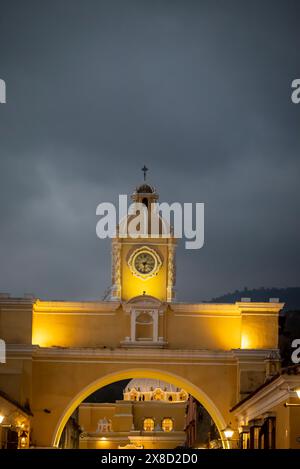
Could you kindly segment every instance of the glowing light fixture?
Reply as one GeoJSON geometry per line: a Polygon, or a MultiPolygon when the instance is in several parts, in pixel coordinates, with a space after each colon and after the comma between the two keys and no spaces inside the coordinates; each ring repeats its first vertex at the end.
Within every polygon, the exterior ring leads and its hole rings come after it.
{"type": "Polygon", "coordinates": [[[300,387],[299,387],[295,389],[295,391],[297,395],[297,396],[300,400],[300,387]]]}
{"type": "Polygon", "coordinates": [[[0,414],[0,425],[1,425],[4,419],[4,415],[0,414]]]}
{"type": "Polygon", "coordinates": [[[27,445],[27,437],[28,433],[27,432],[23,430],[20,434],[19,436],[20,440],[20,446],[21,448],[25,448],[27,445]]]}
{"type": "Polygon", "coordinates": [[[229,426],[231,425],[227,425],[227,426],[223,431],[224,434],[227,439],[231,439],[234,433],[234,430],[229,426]]]}

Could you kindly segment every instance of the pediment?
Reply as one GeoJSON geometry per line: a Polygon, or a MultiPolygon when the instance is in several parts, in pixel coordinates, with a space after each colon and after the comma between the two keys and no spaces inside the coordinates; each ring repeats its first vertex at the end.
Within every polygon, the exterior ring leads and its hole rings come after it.
{"type": "Polygon", "coordinates": [[[123,303],[123,307],[124,311],[129,312],[134,309],[148,310],[153,309],[159,310],[159,312],[163,312],[166,308],[166,303],[162,302],[156,298],[152,296],[148,295],[140,295],[133,298],[132,298],[125,303],[123,303]]]}

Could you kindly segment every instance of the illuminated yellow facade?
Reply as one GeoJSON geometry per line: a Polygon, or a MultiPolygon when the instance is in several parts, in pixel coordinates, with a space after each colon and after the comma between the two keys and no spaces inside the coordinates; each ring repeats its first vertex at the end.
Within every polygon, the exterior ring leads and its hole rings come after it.
{"type": "MultiPolygon", "coordinates": [[[[0,365],[0,389],[22,404],[28,400],[33,415],[31,419],[31,443],[39,447],[58,446],[60,437],[67,420],[86,397],[99,388],[118,380],[140,378],[161,379],[185,390],[196,398],[209,412],[221,434],[230,420],[237,431],[239,422],[232,422],[231,408],[240,400],[264,382],[268,373],[268,360],[278,352],[278,316],[283,304],[277,302],[261,303],[241,301],[234,304],[180,303],[175,301],[175,255],[176,243],[173,237],[127,239],[119,236],[112,243],[112,285],[110,298],[105,301],[87,302],[49,301],[0,297],[0,337],[7,343],[7,362],[0,365]],[[130,265],[136,250],[142,250],[143,256],[135,256],[136,266],[130,265]],[[162,262],[158,267],[151,255],[152,249],[162,262]]],[[[149,204],[158,198],[156,192],[149,186],[136,190],[134,197],[149,204]]],[[[229,447],[231,443],[223,438],[223,447],[229,447]]],[[[278,368],[278,359],[273,359],[278,368]]]]}
{"type": "Polygon", "coordinates": [[[0,391],[0,448],[19,449],[24,449],[29,447],[30,437],[30,419],[32,415],[28,408],[22,406],[17,402],[13,400],[7,395],[4,392],[0,391]]]}
{"type": "Polygon", "coordinates": [[[286,449],[300,449],[300,405],[296,390],[300,390],[300,365],[296,365],[281,369],[279,373],[269,377],[264,384],[233,407],[231,411],[240,430],[241,447],[253,449],[273,449],[277,448],[286,449]]]}
{"type": "Polygon", "coordinates": [[[80,436],[79,447],[85,449],[110,448],[114,449],[130,447],[149,449],[158,448],[170,449],[184,445],[186,438],[185,431],[185,414],[188,395],[184,390],[158,380],[140,379],[134,379],[129,382],[124,391],[124,399],[111,403],[84,403],[79,406],[79,425],[83,430],[80,436]]]}

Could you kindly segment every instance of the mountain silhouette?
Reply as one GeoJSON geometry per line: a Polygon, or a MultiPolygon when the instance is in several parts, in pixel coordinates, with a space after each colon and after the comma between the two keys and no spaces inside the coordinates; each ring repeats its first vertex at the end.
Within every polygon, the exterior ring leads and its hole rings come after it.
{"type": "Polygon", "coordinates": [[[240,298],[250,298],[254,302],[268,302],[270,298],[278,298],[280,302],[285,303],[284,311],[293,310],[300,310],[300,287],[277,288],[273,287],[269,288],[262,287],[257,289],[249,289],[246,287],[242,290],[237,290],[234,292],[225,294],[221,296],[212,299],[210,302],[217,303],[233,303],[242,299],[240,298]]]}

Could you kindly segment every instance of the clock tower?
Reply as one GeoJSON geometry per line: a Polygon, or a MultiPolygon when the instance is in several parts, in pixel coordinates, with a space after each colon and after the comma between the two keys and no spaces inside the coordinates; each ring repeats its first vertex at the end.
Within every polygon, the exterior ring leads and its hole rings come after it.
{"type": "MultiPolygon", "coordinates": [[[[138,296],[145,295],[154,297],[163,302],[172,302],[175,297],[174,286],[175,288],[175,258],[176,240],[172,234],[171,230],[163,230],[167,225],[154,208],[155,204],[158,200],[158,194],[154,187],[145,182],[137,187],[131,197],[133,203],[140,203],[145,205],[148,210],[148,221],[146,235],[135,237],[120,235],[121,230],[119,225],[117,231],[117,235],[112,241],[112,276],[111,299],[126,301],[138,296]],[[154,235],[151,229],[153,220],[158,230],[154,235]]],[[[134,216],[129,214],[126,220],[127,226],[134,216]]]]}

